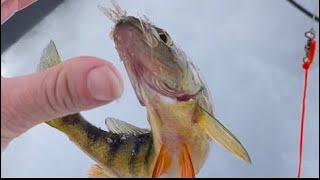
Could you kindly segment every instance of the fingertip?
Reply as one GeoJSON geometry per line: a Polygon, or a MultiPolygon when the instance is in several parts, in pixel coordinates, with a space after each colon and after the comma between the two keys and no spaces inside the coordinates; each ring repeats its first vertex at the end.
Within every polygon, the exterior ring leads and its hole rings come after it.
{"type": "Polygon", "coordinates": [[[111,70],[118,80],[120,84],[121,91],[123,91],[124,87],[124,83],[123,78],[120,72],[115,66],[115,65],[108,61],[106,61],[106,64],[110,69],[111,70]]]}
{"type": "Polygon", "coordinates": [[[106,65],[105,65],[92,69],[89,73],[87,79],[87,83],[88,89],[92,96],[93,97],[98,100],[103,101],[107,101],[109,102],[114,100],[120,97],[122,93],[122,87],[121,82],[115,73],[111,70],[110,66],[106,65]]]}
{"type": "MultiPolygon", "coordinates": [[[[91,97],[92,97],[100,102],[109,102],[114,100],[118,98],[122,95],[124,87],[123,79],[119,71],[111,62],[97,57],[87,56],[81,56],[70,59],[68,62],[69,67],[65,66],[68,70],[72,67],[78,67],[78,70],[74,70],[77,71],[83,69],[87,82],[86,86],[91,97]]],[[[76,78],[78,77],[73,77],[76,78]]]]}

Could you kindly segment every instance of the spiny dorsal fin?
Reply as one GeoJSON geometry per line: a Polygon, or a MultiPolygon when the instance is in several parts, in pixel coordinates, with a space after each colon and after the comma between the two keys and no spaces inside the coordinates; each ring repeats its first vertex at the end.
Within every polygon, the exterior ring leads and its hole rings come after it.
{"type": "Polygon", "coordinates": [[[37,72],[42,71],[60,63],[61,62],[60,57],[56,48],[55,43],[51,40],[47,46],[42,52],[41,58],[39,63],[37,67],[37,72]]]}
{"type": "Polygon", "coordinates": [[[146,129],[143,129],[127,123],[125,122],[114,118],[108,117],[105,121],[105,123],[108,129],[113,133],[121,134],[122,133],[130,135],[136,135],[150,133],[150,130],[146,129]]]}

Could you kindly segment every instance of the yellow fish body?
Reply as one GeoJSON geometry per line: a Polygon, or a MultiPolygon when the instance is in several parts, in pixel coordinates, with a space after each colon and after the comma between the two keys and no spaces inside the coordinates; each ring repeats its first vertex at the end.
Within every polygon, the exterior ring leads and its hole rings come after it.
{"type": "MultiPolygon", "coordinates": [[[[92,125],[82,117],[79,113],[50,121],[48,124],[64,133],[87,154],[98,163],[89,170],[89,177],[195,177],[206,161],[211,141],[214,140],[224,148],[244,161],[251,162],[250,157],[238,139],[213,116],[213,106],[209,91],[203,79],[197,69],[187,57],[182,50],[176,47],[168,33],[162,29],[145,20],[131,16],[127,16],[125,11],[115,4],[115,10],[101,9],[115,24],[112,34],[118,53],[124,64],[140,104],[146,107],[148,121],[151,127],[151,131],[133,126],[122,121],[110,118],[106,123],[109,131],[104,131],[92,125]]],[[[39,71],[50,67],[60,62],[59,56],[54,43],[50,42],[43,54],[38,69],[39,71]]]]}
{"type": "MultiPolygon", "coordinates": [[[[105,131],[89,123],[80,113],[70,115],[56,119],[47,122],[48,125],[57,129],[62,132],[83,151],[97,163],[90,168],[88,175],[90,177],[149,177],[152,170],[151,168],[154,161],[154,148],[152,136],[149,129],[142,129],[113,118],[106,118],[106,125],[109,131],[105,131]]],[[[44,50],[39,64],[37,70],[41,71],[51,67],[60,62],[60,58],[53,40],[48,45],[44,50]]]]}

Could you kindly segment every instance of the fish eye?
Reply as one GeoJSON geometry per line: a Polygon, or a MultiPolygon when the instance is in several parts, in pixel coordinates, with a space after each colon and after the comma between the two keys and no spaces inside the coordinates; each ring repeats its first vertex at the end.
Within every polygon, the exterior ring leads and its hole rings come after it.
{"type": "Polygon", "coordinates": [[[161,34],[159,34],[159,35],[161,39],[164,43],[167,43],[167,36],[163,33],[161,34]]]}
{"type": "Polygon", "coordinates": [[[158,34],[160,38],[163,42],[165,45],[170,46],[173,44],[172,40],[168,34],[163,32],[159,32],[158,34]]]}

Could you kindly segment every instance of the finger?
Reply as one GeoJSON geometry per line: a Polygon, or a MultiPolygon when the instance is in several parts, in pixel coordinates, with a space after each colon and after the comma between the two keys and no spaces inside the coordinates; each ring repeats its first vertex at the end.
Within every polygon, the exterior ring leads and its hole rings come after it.
{"type": "Polygon", "coordinates": [[[44,121],[46,121],[85,110],[88,110],[108,103],[120,97],[123,91],[123,81],[119,73],[114,66],[110,63],[100,59],[91,57],[79,57],[67,61],[45,71],[21,77],[5,79],[1,91],[1,96],[2,100],[1,107],[1,132],[3,132],[2,126],[10,132],[7,136],[11,139],[23,133],[28,129],[44,121]]]}
{"type": "Polygon", "coordinates": [[[1,25],[14,15],[17,11],[21,10],[28,6],[37,1],[38,0],[1,0],[1,25]]]}
{"type": "Polygon", "coordinates": [[[1,25],[5,22],[11,17],[14,15],[18,8],[18,1],[16,0],[8,0],[2,3],[1,4],[1,25]]]}
{"type": "Polygon", "coordinates": [[[8,0],[1,0],[1,4],[5,2],[6,1],[8,0]]]}
{"type": "Polygon", "coordinates": [[[19,0],[18,6],[18,10],[21,10],[30,5],[37,1],[38,0],[19,0]]]}

